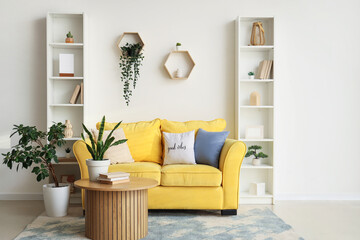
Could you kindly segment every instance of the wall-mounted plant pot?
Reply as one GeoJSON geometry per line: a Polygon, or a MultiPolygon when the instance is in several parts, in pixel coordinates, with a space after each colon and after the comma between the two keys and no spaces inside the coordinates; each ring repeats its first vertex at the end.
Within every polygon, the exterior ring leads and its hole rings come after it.
{"type": "Polygon", "coordinates": [[[144,48],[145,44],[138,32],[124,32],[120,37],[118,41],[117,42],[117,46],[122,53],[121,48],[121,47],[125,45],[127,43],[133,44],[138,43],[142,46],[142,51],[144,48]]]}

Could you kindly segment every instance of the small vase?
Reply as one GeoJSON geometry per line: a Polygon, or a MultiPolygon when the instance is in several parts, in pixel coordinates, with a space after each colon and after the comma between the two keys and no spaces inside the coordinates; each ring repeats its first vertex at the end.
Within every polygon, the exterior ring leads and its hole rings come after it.
{"type": "Polygon", "coordinates": [[[70,153],[66,153],[65,157],[67,158],[71,158],[71,154],[70,153]]]}
{"type": "Polygon", "coordinates": [[[65,41],[67,43],[74,43],[74,39],[72,38],[66,38],[65,41]]]}
{"type": "Polygon", "coordinates": [[[249,75],[249,79],[254,79],[254,75],[249,75]]]}
{"type": "Polygon", "coordinates": [[[252,165],[257,166],[261,165],[261,159],[257,159],[255,157],[252,161],[252,165]]]}
{"type": "Polygon", "coordinates": [[[63,137],[68,138],[72,138],[73,134],[72,126],[70,122],[70,120],[66,120],[65,123],[66,129],[65,127],[64,134],[65,136],[63,137]]]}
{"type": "Polygon", "coordinates": [[[182,76],[181,71],[180,69],[177,69],[175,73],[175,77],[177,78],[181,78],[181,74],[182,76]]]}

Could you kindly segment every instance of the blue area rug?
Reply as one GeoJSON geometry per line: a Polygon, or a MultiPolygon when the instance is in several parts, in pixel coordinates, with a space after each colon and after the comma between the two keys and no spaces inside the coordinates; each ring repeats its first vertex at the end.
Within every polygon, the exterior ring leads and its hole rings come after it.
{"type": "MultiPolygon", "coordinates": [[[[226,240],[230,239],[245,240],[304,240],[296,234],[290,225],[286,224],[283,220],[278,217],[267,207],[240,207],[236,216],[221,216],[218,211],[149,211],[148,235],[144,239],[148,240],[171,239],[184,240],[207,239],[226,240]]],[[[78,240],[87,239],[85,236],[85,221],[81,214],[81,208],[73,208],[69,210],[69,216],[60,218],[51,218],[43,214],[36,218],[32,223],[28,225],[24,231],[17,236],[16,240],[41,239],[71,239],[78,240]]]]}

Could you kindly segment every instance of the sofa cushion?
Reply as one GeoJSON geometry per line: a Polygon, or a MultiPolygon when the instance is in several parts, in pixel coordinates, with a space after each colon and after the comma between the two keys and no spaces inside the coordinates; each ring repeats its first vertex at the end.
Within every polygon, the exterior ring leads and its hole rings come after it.
{"type": "Polygon", "coordinates": [[[165,152],[163,165],[178,164],[196,164],[195,159],[194,148],[195,134],[194,130],[189,132],[181,133],[171,133],[163,132],[164,140],[165,144],[164,145],[165,152]]]}
{"type": "MultiPolygon", "coordinates": [[[[162,151],[161,138],[160,123],[160,119],[156,119],[152,121],[145,121],[133,123],[123,123],[119,126],[124,130],[126,138],[128,139],[127,143],[129,147],[132,157],[136,162],[148,161],[158,163],[162,163],[162,151]]],[[[106,122],[105,125],[105,130],[112,130],[117,123],[110,123],[106,122]]],[[[96,127],[99,129],[101,123],[97,123],[96,127]]]]}
{"type": "Polygon", "coordinates": [[[220,170],[211,166],[201,164],[191,165],[175,164],[173,165],[166,165],[162,167],[161,172],[161,185],[164,186],[221,186],[222,178],[222,174],[220,170]]]}
{"type": "Polygon", "coordinates": [[[130,176],[148,178],[156,180],[160,185],[161,170],[161,166],[159,164],[151,162],[135,162],[133,163],[127,163],[111,165],[109,167],[109,172],[116,172],[120,171],[130,173],[130,176]]]}

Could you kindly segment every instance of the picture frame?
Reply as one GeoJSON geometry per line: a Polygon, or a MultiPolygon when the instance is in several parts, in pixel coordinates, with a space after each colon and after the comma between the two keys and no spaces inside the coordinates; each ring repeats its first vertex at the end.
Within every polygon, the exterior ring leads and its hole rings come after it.
{"type": "Polygon", "coordinates": [[[74,183],[75,181],[75,175],[61,175],[61,183],[69,183],[70,185],[70,193],[74,193],[75,191],[74,183]]]}
{"type": "Polygon", "coordinates": [[[245,139],[263,139],[264,137],[264,126],[262,125],[253,125],[255,126],[250,126],[246,127],[245,134],[245,139]]]}

